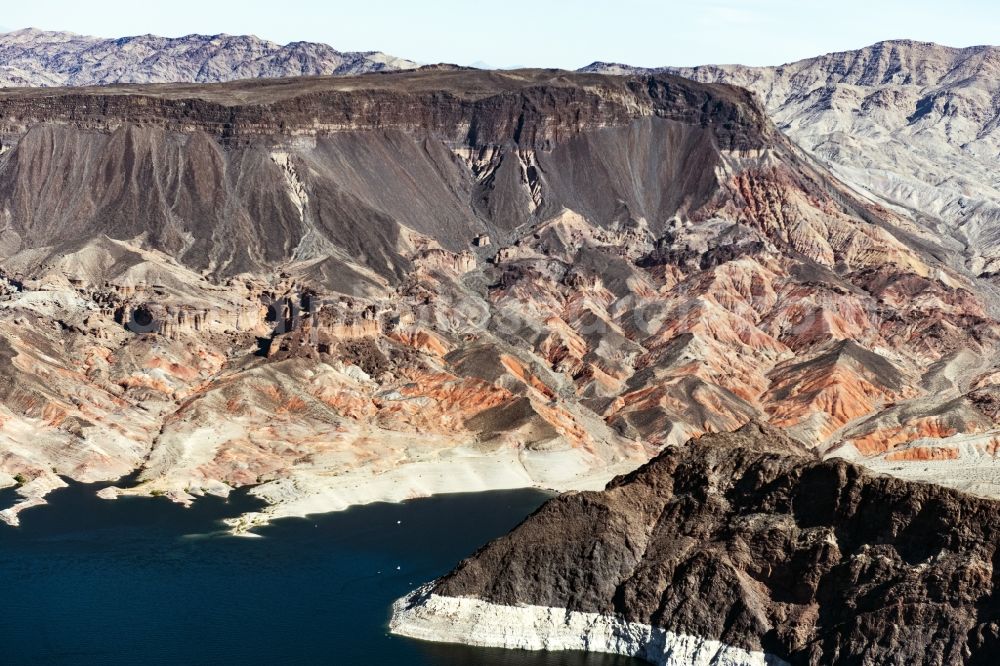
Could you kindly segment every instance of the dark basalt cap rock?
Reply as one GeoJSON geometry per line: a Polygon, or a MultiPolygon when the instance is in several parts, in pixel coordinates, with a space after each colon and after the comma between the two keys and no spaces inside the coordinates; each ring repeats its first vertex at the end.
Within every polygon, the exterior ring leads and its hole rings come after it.
{"type": "Polygon", "coordinates": [[[613,480],[605,491],[568,494],[550,501],[508,535],[490,543],[437,583],[436,594],[480,598],[503,605],[531,604],[620,615],[629,621],[646,623],[752,650],[762,650],[796,664],[986,664],[1000,654],[1000,615],[995,567],[1000,537],[993,528],[1000,504],[936,486],[876,475],[845,460],[818,460],[776,430],[753,422],[736,432],[711,435],[665,451],[634,473],[613,480]]]}
{"type": "Polygon", "coordinates": [[[0,142],[8,149],[0,166],[0,207],[11,212],[11,227],[0,250],[5,259],[18,251],[53,247],[62,256],[92,238],[139,239],[199,272],[218,269],[212,279],[279,269],[301,252],[326,256],[308,270],[312,284],[358,296],[401,282],[412,270],[412,261],[400,252],[400,235],[414,231],[457,253],[482,234],[498,246],[515,233],[571,208],[596,225],[612,225],[621,214],[651,221],[651,233],[659,233],[664,220],[707,206],[720,193],[719,168],[727,151],[751,156],[760,149],[788,149],[755,97],[735,87],[697,83],[669,75],[610,76],[550,70],[498,72],[441,68],[400,73],[239,81],[225,84],[172,84],[0,90],[0,142]],[[380,278],[365,277],[368,268],[380,278]]]}
{"type": "Polygon", "coordinates": [[[721,147],[744,150],[765,148],[777,136],[759,101],[744,89],[722,84],[702,84],[669,74],[618,76],[537,69],[496,72],[442,65],[412,71],[358,76],[310,77],[241,81],[218,84],[161,84],[0,90],[0,134],[19,133],[26,127],[43,122],[64,123],[95,130],[114,131],[123,121],[183,131],[199,130],[231,146],[248,144],[258,137],[280,137],[296,130],[420,130],[477,146],[515,143],[523,148],[545,147],[586,130],[625,125],[639,117],[657,117],[710,128],[721,147]]]}

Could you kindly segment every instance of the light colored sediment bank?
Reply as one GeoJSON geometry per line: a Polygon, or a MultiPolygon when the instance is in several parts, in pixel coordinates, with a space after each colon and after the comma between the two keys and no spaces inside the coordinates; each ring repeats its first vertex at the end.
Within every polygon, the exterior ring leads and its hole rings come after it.
{"type": "Polygon", "coordinates": [[[551,459],[545,467],[550,473],[539,473],[540,465],[526,466],[523,457],[511,452],[504,452],[493,455],[453,455],[445,459],[408,463],[397,468],[378,472],[366,470],[339,475],[298,473],[291,477],[267,483],[252,489],[252,494],[266,501],[268,505],[259,512],[248,513],[227,521],[233,533],[244,534],[275,519],[325,513],[376,502],[398,502],[441,494],[534,488],[556,491],[581,490],[600,490],[613,476],[630,471],[637,465],[630,461],[597,470],[585,470],[571,452],[554,452],[546,455],[551,459]]]}
{"type": "Polygon", "coordinates": [[[66,483],[57,475],[49,473],[44,474],[21,486],[17,492],[21,499],[11,506],[1,508],[0,513],[0,522],[17,527],[20,523],[19,513],[26,509],[46,504],[44,496],[55,489],[65,487],[66,483]]]}
{"type": "Polygon", "coordinates": [[[761,652],[752,652],[701,637],[678,634],[645,624],[627,622],[619,618],[593,613],[573,612],[565,609],[527,605],[515,607],[495,604],[472,598],[446,597],[430,593],[433,584],[427,584],[394,603],[390,628],[392,633],[421,640],[513,649],[540,650],[577,650],[608,653],[640,658],[660,666],[784,666],[784,660],[761,652]]]}
{"type": "MultiPolygon", "coordinates": [[[[398,502],[441,494],[534,488],[559,492],[574,490],[600,490],[613,477],[630,471],[643,462],[636,456],[611,462],[597,461],[586,452],[575,448],[544,451],[515,450],[504,448],[486,452],[471,447],[460,446],[413,453],[406,451],[394,461],[391,455],[380,456],[352,470],[343,465],[323,464],[314,458],[302,466],[289,470],[288,475],[254,486],[250,492],[267,504],[262,509],[227,520],[231,533],[243,536],[275,519],[327,513],[376,502],[398,502]]],[[[124,496],[146,496],[160,494],[173,501],[189,505],[203,495],[228,496],[234,486],[196,475],[199,467],[185,460],[164,472],[158,471],[153,479],[128,488],[111,485],[96,492],[103,499],[112,500],[124,496]]],[[[22,499],[12,507],[0,507],[0,520],[16,525],[18,511],[45,503],[44,496],[53,489],[66,485],[58,475],[45,474],[24,485],[19,491],[22,499]]]]}

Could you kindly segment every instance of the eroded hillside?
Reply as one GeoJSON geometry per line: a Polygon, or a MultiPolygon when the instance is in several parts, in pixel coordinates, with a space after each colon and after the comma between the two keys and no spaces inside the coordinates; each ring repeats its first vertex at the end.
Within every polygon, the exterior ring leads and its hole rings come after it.
{"type": "Polygon", "coordinates": [[[7,286],[0,323],[6,383],[0,434],[0,469],[20,486],[28,506],[64,477],[111,480],[138,468],[139,484],[122,492],[166,492],[179,501],[249,483],[275,506],[240,523],[438,491],[512,486],[595,487],[646,460],[664,445],[760,419],[772,422],[811,450],[839,452],[916,476],[937,473],[921,460],[963,456],[967,467],[941,466],[944,481],[986,493],[997,491],[969,462],[992,460],[996,413],[991,359],[996,329],[979,280],[948,259],[934,233],[853,193],[778,133],[747,91],[662,75],[608,76],[536,70],[501,73],[446,69],[356,77],[0,93],[2,264],[7,286]],[[957,437],[925,446],[921,436],[957,437]]]}

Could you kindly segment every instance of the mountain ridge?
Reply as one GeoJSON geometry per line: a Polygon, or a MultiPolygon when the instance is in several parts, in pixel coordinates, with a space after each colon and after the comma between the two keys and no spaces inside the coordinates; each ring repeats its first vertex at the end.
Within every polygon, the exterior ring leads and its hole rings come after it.
{"type": "Polygon", "coordinates": [[[1000,256],[1000,183],[994,166],[1000,147],[1000,46],[950,47],[912,40],[889,40],[856,50],[836,52],[777,66],[709,65],[690,67],[633,68],[628,66],[594,63],[583,70],[613,73],[667,72],[706,82],[724,82],[750,89],[760,97],[778,127],[806,150],[832,168],[837,176],[938,232],[944,242],[963,245],[969,270],[984,274],[996,274],[1000,256]]]}
{"type": "Polygon", "coordinates": [[[170,38],[150,34],[112,38],[105,38],[28,28],[0,34],[0,85],[33,87],[105,85],[120,83],[194,82],[207,83],[253,78],[275,78],[284,76],[353,74],[415,68],[418,64],[377,51],[355,52],[340,52],[325,44],[297,41],[282,45],[251,35],[205,35],[193,34],[170,38]]]}
{"type": "Polygon", "coordinates": [[[958,54],[966,52],[976,53],[985,50],[1000,49],[1000,44],[976,44],[964,46],[955,46],[929,41],[906,38],[883,39],[854,49],[844,49],[772,65],[746,65],[736,62],[703,64],[699,65],[679,66],[664,65],[660,66],[635,66],[624,62],[608,61],[594,61],[577,69],[576,71],[600,72],[607,68],[616,67],[631,70],[636,72],[641,71],[649,72],[656,71],[664,72],[716,67],[722,68],[773,69],[780,69],[806,62],[885,49],[903,47],[928,47],[958,54]]]}

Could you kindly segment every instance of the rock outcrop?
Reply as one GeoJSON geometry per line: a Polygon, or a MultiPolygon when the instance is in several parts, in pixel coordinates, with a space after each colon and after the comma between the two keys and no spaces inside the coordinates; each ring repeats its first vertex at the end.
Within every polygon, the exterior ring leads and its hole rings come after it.
{"type": "Polygon", "coordinates": [[[991,526],[999,504],[938,486],[876,475],[844,460],[818,460],[800,451],[780,432],[754,422],[733,433],[710,435],[667,449],[636,472],[614,479],[603,492],[572,493],[551,500],[509,534],[487,545],[449,574],[396,604],[393,631],[423,638],[505,646],[592,649],[641,656],[654,663],[755,664],[985,664],[994,659],[1000,642],[1000,610],[994,566],[1000,541],[991,526]]]}

